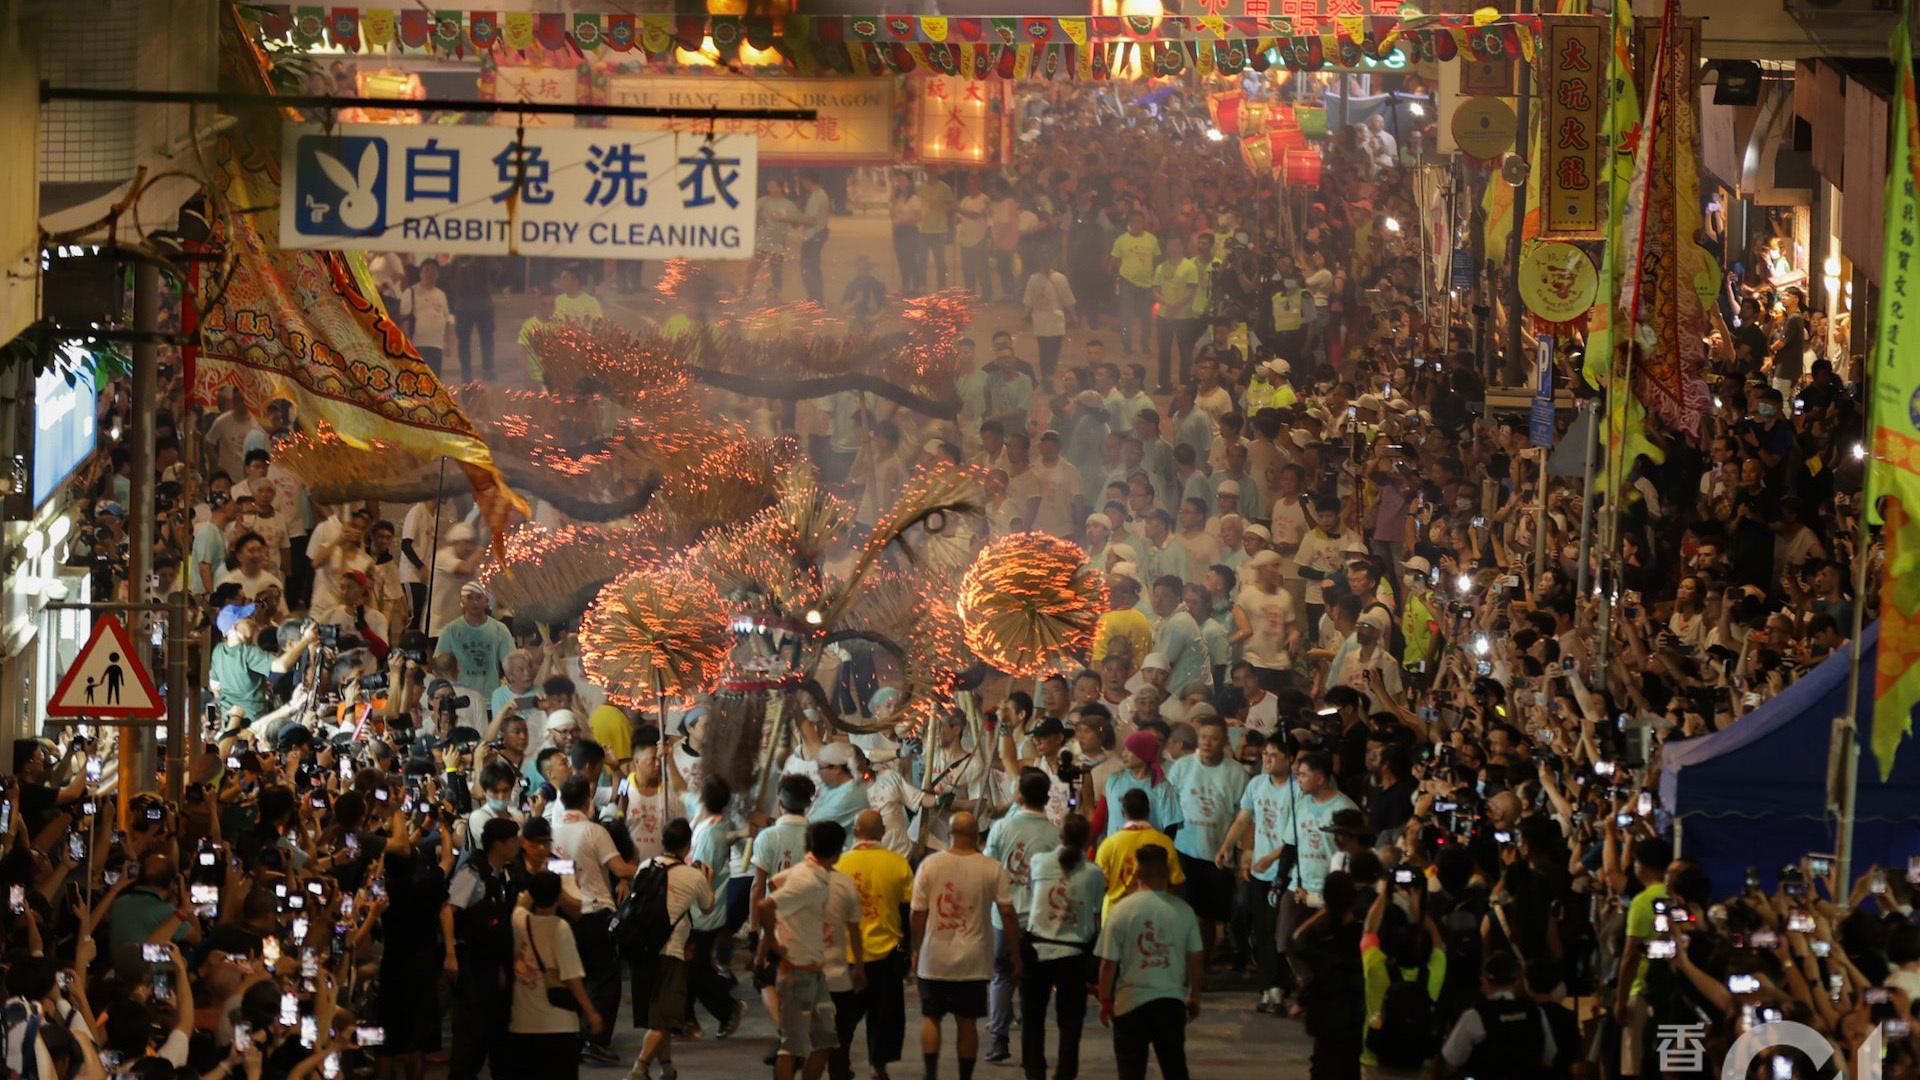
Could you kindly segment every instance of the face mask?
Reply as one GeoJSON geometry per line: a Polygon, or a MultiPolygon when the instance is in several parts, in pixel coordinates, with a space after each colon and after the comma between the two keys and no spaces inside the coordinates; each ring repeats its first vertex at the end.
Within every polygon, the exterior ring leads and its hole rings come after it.
{"type": "Polygon", "coordinates": [[[497,814],[507,813],[509,806],[509,800],[505,799],[487,798],[487,807],[490,812],[497,814]]]}
{"type": "Polygon", "coordinates": [[[1471,497],[1467,498],[1457,498],[1455,504],[1456,510],[1465,511],[1472,509],[1473,503],[1471,497]]]}
{"type": "Polygon", "coordinates": [[[1478,795],[1482,797],[1486,796],[1486,788],[1487,786],[1485,781],[1476,781],[1475,786],[1475,790],[1478,795]]]}
{"type": "Polygon", "coordinates": [[[1757,414],[1764,418],[1770,418],[1777,415],[1777,410],[1771,403],[1763,403],[1758,406],[1756,410],[1757,414]]]}

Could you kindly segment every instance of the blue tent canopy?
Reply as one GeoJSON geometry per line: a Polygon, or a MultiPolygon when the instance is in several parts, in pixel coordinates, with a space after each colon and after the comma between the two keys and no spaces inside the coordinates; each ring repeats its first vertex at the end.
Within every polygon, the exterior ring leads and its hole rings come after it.
{"type": "MultiPolygon", "coordinates": [[[[1717,897],[1738,892],[1747,865],[1759,868],[1763,887],[1771,890],[1778,870],[1811,852],[1834,852],[1837,823],[1826,812],[1826,775],[1834,719],[1844,714],[1852,646],[1823,661],[1794,684],[1734,724],[1712,735],[1668,743],[1662,752],[1661,802],[1680,822],[1681,852],[1705,865],[1717,897]]],[[[1887,782],[1882,783],[1872,752],[1863,750],[1859,765],[1853,864],[1856,875],[1873,863],[1904,874],[1908,857],[1920,853],[1920,748],[1904,747],[1887,782]]],[[[1872,712],[1878,622],[1863,630],[1859,710],[1864,745],[1872,712]]]]}

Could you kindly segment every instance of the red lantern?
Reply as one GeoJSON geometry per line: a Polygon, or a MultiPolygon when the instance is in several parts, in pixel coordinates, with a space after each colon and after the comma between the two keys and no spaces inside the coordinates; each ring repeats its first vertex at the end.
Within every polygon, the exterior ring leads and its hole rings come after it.
{"type": "Polygon", "coordinates": [[[1322,169],[1322,159],[1319,151],[1312,149],[1293,149],[1285,152],[1283,157],[1284,179],[1288,186],[1315,188],[1319,186],[1322,169]]]}

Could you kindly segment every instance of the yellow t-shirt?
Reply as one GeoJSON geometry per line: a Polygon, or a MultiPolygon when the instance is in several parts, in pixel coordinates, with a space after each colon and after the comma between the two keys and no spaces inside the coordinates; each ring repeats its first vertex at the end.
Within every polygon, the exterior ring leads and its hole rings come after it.
{"type": "Polygon", "coordinates": [[[906,859],[898,854],[877,844],[848,849],[837,861],[835,868],[853,878],[860,891],[862,907],[861,927],[864,956],[869,961],[883,957],[898,947],[903,935],[899,909],[911,900],[913,873],[906,859]]]}
{"type": "Polygon", "coordinates": [[[1137,237],[1129,233],[1123,233],[1114,240],[1110,255],[1118,261],[1118,273],[1121,278],[1141,288],[1151,288],[1154,284],[1154,270],[1161,253],[1160,243],[1154,234],[1144,232],[1137,237]]]}
{"type": "Polygon", "coordinates": [[[604,311],[598,299],[590,294],[582,292],[579,296],[555,295],[553,316],[557,319],[571,319],[580,320],[603,317],[604,311]]]}
{"type": "MultiPolygon", "coordinates": [[[[1103,919],[1114,904],[1136,889],[1136,854],[1143,846],[1156,845],[1165,848],[1170,868],[1170,883],[1176,885],[1184,884],[1185,879],[1177,853],[1169,837],[1145,823],[1132,823],[1102,841],[1096,852],[1096,863],[1103,872],[1108,883],[1108,890],[1102,908],[1103,919]]],[[[1118,808],[1109,806],[1108,813],[1118,813],[1118,808]]]]}
{"type": "Polygon", "coordinates": [[[949,231],[951,207],[954,201],[954,194],[951,188],[940,180],[929,180],[921,183],[916,192],[921,204],[921,219],[917,228],[924,235],[944,235],[949,231]]]}
{"type": "Polygon", "coordinates": [[[605,749],[610,760],[621,761],[630,758],[632,753],[632,737],[631,724],[624,712],[612,704],[602,704],[591,711],[589,718],[589,726],[594,739],[605,749]]]}

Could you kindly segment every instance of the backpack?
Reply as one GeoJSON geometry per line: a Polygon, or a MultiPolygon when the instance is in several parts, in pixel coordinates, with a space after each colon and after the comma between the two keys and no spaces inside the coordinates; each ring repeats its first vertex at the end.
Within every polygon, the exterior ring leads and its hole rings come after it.
{"type": "Polygon", "coordinates": [[[0,1076],[8,1080],[38,1080],[36,1044],[40,1037],[41,1019],[37,1011],[23,1004],[9,1004],[0,1013],[0,1076]],[[12,1042],[16,1028],[23,1028],[20,1045],[22,1067],[16,1070],[10,1064],[12,1042]]]}
{"type": "MultiPolygon", "coordinates": [[[[671,869],[682,864],[678,861],[662,857],[650,860],[635,872],[627,895],[610,927],[612,938],[618,950],[632,963],[658,955],[671,938],[679,920],[669,917],[669,879],[671,869]]],[[[686,918],[689,912],[682,912],[680,919],[686,918]]]]}
{"type": "MultiPolygon", "coordinates": [[[[497,961],[507,961],[514,953],[511,923],[514,899],[504,872],[493,872],[482,857],[470,868],[480,881],[480,892],[456,920],[457,937],[481,957],[497,961]]],[[[468,853],[461,867],[456,867],[456,875],[476,860],[474,854],[468,853]]]]}
{"type": "Polygon", "coordinates": [[[1427,966],[1423,963],[1412,981],[1405,980],[1398,965],[1389,960],[1386,965],[1389,982],[1380,1011],[1372,1019],[1366,1035],[1366,1046],[1375,1056],[1380,1066],[1391,1069],[1419,1069],[1434,1053],[1438,1044],[1434,1005],[1426,991],[1427,966]]]}
{"type": "Polygon", "coordinates": [[[1470,908],[1462,907],[1442,916],[1440,924],[1447,961],[1446,975],[1439,1001],[1438,1017],[1442,1025],[1448,1026],[1478,998],[1482,948],[1479,930],[1479,918],[1470,908]]]}

